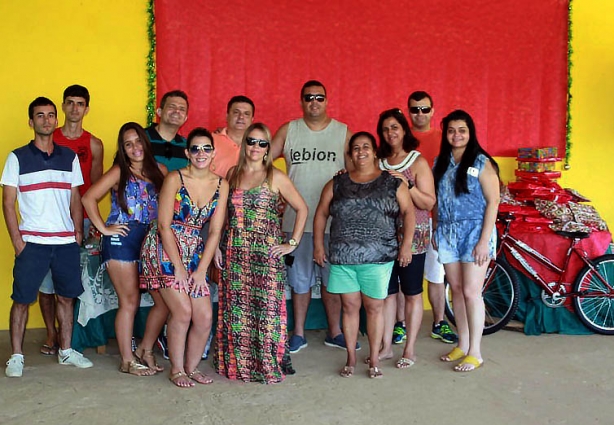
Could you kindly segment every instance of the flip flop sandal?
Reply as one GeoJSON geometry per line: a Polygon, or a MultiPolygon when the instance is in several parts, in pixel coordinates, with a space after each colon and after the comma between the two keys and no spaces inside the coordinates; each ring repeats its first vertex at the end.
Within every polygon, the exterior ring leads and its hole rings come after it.
{"type": "Polygon", "coordinates": [[[133,360],[127,363],[120,364],[119,371],[125,373],[137,376],[151,376],[155,374],[155,371],[146,366],[141,364],[137,360],[133,360]]]}
{"type": "Polygon", "coordinates": [[[483,365],[484,361],[470,355],[463,358],[463,359],[459,364],[454,367],[454,371],[459,372],[471,372],[477,369],[483,365]],[[463,366],[473,366],[468,369],[464,369],[463,366]]]}
{"type": "Polygon", "coordinates": [[[198,369],[194,369],[193,371],[187,374],[187,377],[200,384],[207,385],[213,383],[213,379],[200,371],[198,369]],[[196,377],[200,377],[198,376],[202,377],[201,379],[197,379],[196,377]]]}
{"type": "Polygon", "coordinates": [[[345,378],[349,378],[353,376],[354,371],[354,367],[349,366],[345,366],[341,369],[340,374],[340,376],[345,378]]]}
{"type": "Polygon", "coordinates": [[[169,380],[175,385],[180,388],[190,388],[194,387],[194,383],[188,376],[185,372],[181,371],[176,373],[169,376],[169,380]],[[181,379],[184,378],[188,379],[188,381],[185,385],[181,385],[181,383],[180,379],[181,379]]]}
{"type": "Polygon", "coordinates": [[[52,346],[46,345],[48,344],[43,344],[40,349],[40,353],[43,355],[48,356],[52,356],[57,355],[57,354],[59,347],[57,344],[52,346]]]}
{"type": "Polygon", "coordinates": [[[148,367],[156,372],[156,373],[164,371],[164,367],[158,365],[157,361],[154,355],[153,350],[143,350],[142,356],[138,356],[136,350],[133,353],[134,356],[140,364],[148,367]]]}
{"type": "Polygon", "coordinates": [[[440,360],[444,362],[451,362],[459,360],[466,356],[466,352],[465,354],[459,347],[456,347],[450,351],[447,355],[441,357],[440,360]]]}
{"type": "Polygon", "coordinates": [[[409,368],[415,364],[415,361],[409,358],[401,357],[396,363],[396,367],[400,369],[405,369],[409,368]]]}
{"type": "Polygon", "coordinates": [[[378,367],[370,367],[368,373],[369,378],[374,379],[378,379],[383,377],[383,374],[380,368],[378,367]]]}

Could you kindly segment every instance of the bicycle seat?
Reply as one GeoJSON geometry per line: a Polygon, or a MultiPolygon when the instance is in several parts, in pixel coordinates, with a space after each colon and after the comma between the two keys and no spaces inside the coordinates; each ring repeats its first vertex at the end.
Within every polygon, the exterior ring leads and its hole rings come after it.
{"type": "Polygon", "coordinates": [[[498,220],[503,221],[512,221],[516,219],[516,217],[514,213],[512,212],[498,212],[497,217],[498,220]]]}
{"type": "Polygon", "coordinates": [[[578,232],[560,231],[556,231],[555,233],[564,237],[572,239],[584,239],[590,237],[590,233],[584,232],[578,232]]]}

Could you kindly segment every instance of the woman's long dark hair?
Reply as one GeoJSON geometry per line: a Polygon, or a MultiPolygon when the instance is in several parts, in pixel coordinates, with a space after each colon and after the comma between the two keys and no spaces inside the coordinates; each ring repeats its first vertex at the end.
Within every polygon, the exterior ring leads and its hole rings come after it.
{"type": "Polygon", "coordinates": [[[403,145],[403,150],[408,153],[415,149],[419,146],[419,142],[413,135],[410,129],[407,119],[400,109],[397,108],[391,109],[385,111],[380,114],[377,126],[377,132],[379,140],[378,157],[383,159],[387,158],[392,154],[392,150],[389,144],[385,140],[383,133],[383,122],[389,118],[394,118],[401,126],[404,132],[403,145]]]}
{"type": "Polygon", "coordinates": [[[477,139],[476,131],[474,121],[468,113],[462,110],[455,110],[443,118],[441,126],[442,128],[442,136],[439,154],[433,172],[437,192],[439,188],[439,183],[449,166],[452,148],[447,138],[447,132],[450,121],[464,121],[469,131],[469,140],[461,159],[455,178],[455,195],[458,196],[462,193],[469,193],[467,182],[467,172],[469,167],[473,166],[475,160],[479,154],[483,154],[490,160],[498,175],[499,171],[498,165],[494,159],[482,148],[477,139]]]}
{"type": "Polygon", "coordinates": [[[142,126],[134,121],[123,124],[119,131],[118,138],[117,151],[115,155],[113,164],[119,166],[120,170],[120,177],[118,185],[117,198],[119,206],[124,212],[128,213],[128,210],[125,195],[125,191],[128,180],[133,174],[130,168],[131,162],[125,152],[123,136],[128,130],[134,130],[137,134],[142,144],[143,150],[143,164],[142,175],[153,183],[158,193],[161,189],[164,177],[153,155],[150,140],[142,126]]]}

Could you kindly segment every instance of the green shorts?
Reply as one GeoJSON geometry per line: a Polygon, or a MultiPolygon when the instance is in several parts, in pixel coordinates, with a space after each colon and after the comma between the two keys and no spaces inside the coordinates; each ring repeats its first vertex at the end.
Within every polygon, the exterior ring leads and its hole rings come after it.
{"type": "Polygon", "coordinates": [[[327,289],[329,293],[342,294],[356,292],[360,292],[369,297],[375,299],[385,299],[388,294],[388,285],[393,267],[394,261],[390,262],[373,264],[349,265],[339,265],[331,264],[328,284],[327,289]]]}

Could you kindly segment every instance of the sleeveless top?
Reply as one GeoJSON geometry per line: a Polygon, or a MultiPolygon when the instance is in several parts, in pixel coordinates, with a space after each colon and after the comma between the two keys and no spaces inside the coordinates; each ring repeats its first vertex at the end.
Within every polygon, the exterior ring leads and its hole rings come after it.
{"type": "MultiPolygon", "coordinates": [[[[420,209],[414,206],[416,222],[414,235],[412,245],[412,254],[421,254],[426,253],[430,242],[430,222],[429,211],[420,209]]],[[[414,186],[416,183],[415,177],[410,168],[421,153],[412,149],[401,163],[394,165],[390,165],[386,159],[381,159],[379,163],[380,169],[396,171],[402,173],[414,186]]],[[[402,224],[399,219],[399,229],[402,224]]]]}
{"type": "Polygon", "coordinates": [[[369,182],[357,183],[351,180],[348,173],[333,177],[333,196],[329,209],[332,220],[330,235],[329,254],[329,260],[331,264],[364,264],[389,262],[395,260],[398,254],[397,228],[396,221],[399,214],[399,207],[396,197],[396,193],[401,181],[384,171],[375,179],[369,182]]]}
{"type": "Polygon", "coordinates": [[[463,220],[483,220],[486,207],[486,201],[479,180],[479,176],[482,172],[486,163],[489,159],[484,154],[479,154],[473,164],[467,171],[467,186],[470,193],[462,193],[456,196],[454,189],[456,179],[456,175],[460,164],[456,164],[451,153],[450,163],[446,171],[439,182],[437,189],[438,209],[438,222],[442,223],[451,222],[455,222],[463,220]]]}
{"type": "MultiPolygon", "coordinates": [[[[62,133],[61,128],[55,128],[53,135],[53,140],[56,144],[67,147],[74,151],[78,156],[84,184],[78,187],[81,198],[90,187],[92,183],[91,180],[92,156],[91,147],[91,134],[83,129],[81,136],[76,139],[69,139],[62,133]]],[[[88,218],[86,211],[83,209],[84,218],[88,218]]]]}
{"type": "Polygon", "coordinates": [[[139,222],[145,224],[157,219],[158,207],[158,193],[153,183],[138,179],[133,175],[127,180],[125,192],[126,203],[128,212],[121,209],[118,202],[118,194],[116,190],[111,190],[111,210],[106,222],[107,225],[116,224],[124,224],[133,221],[139,222]]]}
{"type": "MultiPolygon", "coordinates": [[[[288,175],[306,202],[309,210],[305,230],[309,233],[313,232],[313,220],[323,187],[337,172],[345,167],[344,158],[344,150],[347,131],[347,126],[333,119],[322,131],[311,131],[302,118],[290,122],[283,151],[288,171],[288,175]]],[[[282,228],[284,232],[292,232],[296,218],[296,211],[291,208],[286,208],[283,219],[282,228]]],[[[328,234],[328,225],[326,230],[328,234]]]]}

